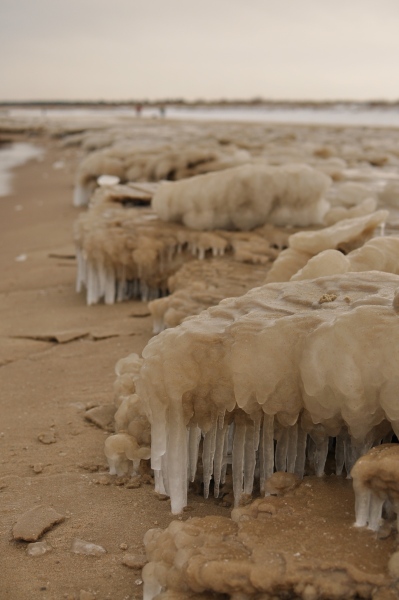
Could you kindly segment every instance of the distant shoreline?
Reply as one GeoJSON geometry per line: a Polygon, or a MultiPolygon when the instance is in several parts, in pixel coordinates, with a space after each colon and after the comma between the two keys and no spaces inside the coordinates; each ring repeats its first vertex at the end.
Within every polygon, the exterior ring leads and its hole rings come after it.
{"type": "Polygon", "coordinates": [[[139,104],[144,108],[151,108],[163,106],[167,107],[196,108],[200,107],[209,108],[234,108],[242,107],[247,108],[253,107],[262,108],[290,109],[301,108],[321,109],[341,107],[345,108],[362,109],[399,108],[399,99],[393,101],[377,99],[364,101],[352,100],[327,100],[323,101],[301,100],[271,100],[261,99],[209,100],[188,101],[180,99],[158,100],[95,101],[54,101],[50,100],[30,101],[0,101],[0,108],[41,108],[45,109],[58,108],[72,109],[81,108],[99,109],[110,108],[136,108],[139,104]]]}

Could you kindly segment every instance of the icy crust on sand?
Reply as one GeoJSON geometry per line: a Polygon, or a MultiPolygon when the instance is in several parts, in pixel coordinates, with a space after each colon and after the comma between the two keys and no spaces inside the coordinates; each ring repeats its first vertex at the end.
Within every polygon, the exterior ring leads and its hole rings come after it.
{"type": "Polygon", "coordinates": [[[360,527],[368,526],[373,531],[378,530],[381,523],[383,507],[388,514],[396,513],[399,520],[399,444],[384,444],[373,448],[366,454],[358,459],[351,472],[356,500],[355,504],[356,518],[355,526],[360,527]]]}
{"type": "Polygon", "coordinates": [[[170,493],[173,513],[180,513],[187,501],[187,472],[192,480],[195,476],[201,432],[204,436],[203,446],[204,492],[207,497],[213,475],[216,497],[229,459],[232,463],[234,497],[237,505],[242,493],[251,495],[257,458],[261,490],[274,470],[294,472],[303,477],[306,448],[317,475],[323,475],[330,437],[337,437],[337,473],[349,472],[357,458],[392,430],[399,432],[399,415],[396,398],[399,381],[397,373],[399,338],[397,315],[399,276],[377,272],[365,272],[321,278],[315,280],[270,284],[252,290],[238,298],[228,299],[152,339],[143,351],[143,363],[136,384],[136,392],[144,403],[151,426],[151,449],[152,467],[156,472],[157,490],[170,493]]]}
{"type": "Polygon", "coordinates": [[[203,230],[223,229],[236,230],[249,230],[264,224],[303,226],[322,223],[325,214],[329,208],[329,204],[323,197],[332,180],[328,176],[306,165],[297,164],[274,167],[264,165],[248,164],[223,171],[204,175],[174,183],[163,183],[154,195],[152,206],[162,220],[178,222],[194,229],[203,230]]]}
{"type": "Polygon", "coordinates": [[[336,249],[346,253],[361,246],[373,236],[376,228],[385,224],[389,213],[383,209],[370,214],[340,221],[330,226],[314,231],[302,231],[291,235],[288,241],[288,248],[281,253],[272,266],[266,277],[266,282],[287,281],[308,263],[311,258],[325,250],[336,249]]]}
{"type": "Polygon", "coordinates": [[[363,563],[358,530],[347,534],[349,524],[345,522],[346,543],[335,550],[332,540],[336,535],[338,522],[326,523],[327,512],[317,517],[306,505],[310,499],[307,493],[303,492],[301,505],[299,498],[291,497],[282,504],[274,499],[262,499],[247,507],[233,510],[231,519],[214,516],[172,522],[166,530],[152,529],[146,533],[144,541],[149,562],[143,569],[144,600],[285,600],[289,599],[306,600],[336,600],[386,598],[390,600],[397,597],[399,591],[398,582],[385,571],[391,545],[368,539],[370,546],[366,569],[363,563]],[[287,516],[288,510],[293,514],[291,518],[287,516]],[[317,531],[325,533],[317,536],[317,531]]]}
{"type": "Polygon", "coordinates": [[[160,220],[152,209],[146,207],[148,197],[152,192],[147,183],[133,186],[110,186],[96,190],[87,212],[80,215],[75,224],[74,231],[78,267],[76,288],[78,292],[86,287],[88,304],[94,304],[103,299],[109,304],[131,298],[139,298],[146,302],[166,295],[168,291],[168,279],[184,264],[194,259],[229,256],[240,262],[266,265],[273,260],[286,242],[290,229],[282,231],[267,225],[250,232],[233,232],[220,230],[209,232],[196,231],[175,223],[166,223],[160,220]],[[141,194],[144,205],[136,205],[141,194]]]}
{"type": "Polygon", "coordinates": [[[170,295],[150,302],[148,306],[153,318],[153,332],[158,333],[166,328],[178,326],[186,317],[199,314],[203,310],[218,303],[225,298],[241,296],[251,289],[264,283],[265,275],[265,267],[261,265],[242,263],[226,256],[224,259],[209,259],[205,261],[194,260],[183,265],[168,281],[168,287],[170,295]]]}

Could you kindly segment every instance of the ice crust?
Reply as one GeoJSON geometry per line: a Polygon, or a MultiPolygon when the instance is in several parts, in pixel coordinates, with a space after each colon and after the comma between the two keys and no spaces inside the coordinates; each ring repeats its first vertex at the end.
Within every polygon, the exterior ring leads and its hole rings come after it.
{"type": "Polygon", "coordinates": [[[292,471],[302,477],[306,450],[318,475],[323,475],[330,437],[336,437],[339,462],[349,472],[357,457],[383,438],[390,429],[399,432],[399,413],[396,409],[397,372],[399,340],[395,292],[399,285],[399,276],[378,272],[366,272],[320,278],[315,280],[270,284],[252,290],[242,297],[228,299],[152,339],[143,351],[143,362],[136,384],[136,391],[143,403],[151,426],[151,449],[152,467],[158,472],[157,479],[170,492],[173,513],[179,513],[187,503],[187,473],[195,474],[200,430],[204,436],[203,463],[208,464],[208,480],[212,467],[216,489],[223,477],[223,465],[232,462],[235,503],[239,502],[241,493],[251,493],[257,461],[261,488],[274,469],[292,471]],[[231,458],[228,449],[228,433],[232,435],[231,458]]]}
{"type": "Polygon", "coordinates": [[[266,277],[266,282],[287,281],[308,263],[311,258],[326,250],[339,249],[346,253],[361,246],[374,235],[375,229],[385,223],[389,213],[384,210],[379,210],[368,215],[342,220],[328,227],[322,228],[316,231],[302,231],[291,235],[288,241],[288,248],[281,253],[272,266],[266,277]]]}
{"type": "Polygon", "coordinates": [[[257,164],[247,164],[215,173],[211,173],[172,183],[163,183],[155,194],[152,203],[154,209],[162,220],[177,222],[198,230],[226,229],[231,230],[249,230],[267,223],[279,226],[307,226],[321,223],[330,206],[323,196],[331,183],[331,179],[323,173],[303,164],[286,165],[279,167],[257,164]]]}

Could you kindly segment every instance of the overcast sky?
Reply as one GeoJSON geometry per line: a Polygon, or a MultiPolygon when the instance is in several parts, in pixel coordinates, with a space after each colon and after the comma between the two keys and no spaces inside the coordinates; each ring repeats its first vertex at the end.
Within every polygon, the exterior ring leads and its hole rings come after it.
{"type": "Polygon", "coordinates": [[[0,100],[54,99],[108,100],[173,98],[182,97],[187,99],[250,98],[258,96],[275,99],[399,99],[399,0],[0,0],[0,100]]]}

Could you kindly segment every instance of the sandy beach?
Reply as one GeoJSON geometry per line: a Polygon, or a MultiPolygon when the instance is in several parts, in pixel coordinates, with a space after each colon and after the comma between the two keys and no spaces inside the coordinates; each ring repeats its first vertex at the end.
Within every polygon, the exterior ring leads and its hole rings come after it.
{"type": "MultiPolygon", "coordinates": [[[[189,505],[181,517],[171,516],[169,500],[155,494],[150,473],[146,471],[133,485],[128,478],[109,477],[103,449],[104,441],[110,430],[115,362],[132,352],[141,352],[152,335],[152,322],[145,303],[133,301],[111,305],[86,306],[84,295],[75,293],[76,262],[72,236],[73,223],[81,210],[71,206],[74,178],[80,155],[77,148],[62,148],[56,139],[40,138],[32,141],[44,149],[44,157],[14,169],[13,193],[0,199],[0,235],[2,251],[0,255],[0,378],[1,400],[0,437],[0,596],[2,600],[128,600],[142,597],[141,565],[145,562],[143,537],[147,530],[155,527],[166,528],[173,518],[183,520],[208,515],[230,516],[231,508],[227,501],[204,500],[197,489],[189,492],[189,505]],[[52,549],[42,556],[29,556],[26,542],[14,540],[12,528],[21,515],[38,506],[55,509],[65,519],[50,529],[43,537],[52,549]],[[102,546],[107,552],[99,556],[77,555],[70,550],[75,538],[102,546]],[[88,421],[87,410],[105,406],[100,416],[102,427],[88,421]]],[[[278,528],[284,535],[270,534],[276,551],[303,553],[310,564],[315,556],[326,564],[324,576],[334,582],[347,565],[357,583],[363,579],[366,598],[371,585],[376,589],[372,596],[375,600],[395,600],[397,590],[377,592],[386,578],[388,558],[396,548],[396,534],[385,530],[379,534],[354,529],[354,497],[350,480],[329,475],[321,479],[307,477],[307,484],[285,497],[272,500],[280,513],[278,528]],[[298,538],[290,534],[299,522],[304,524],[298,538]]]]}

